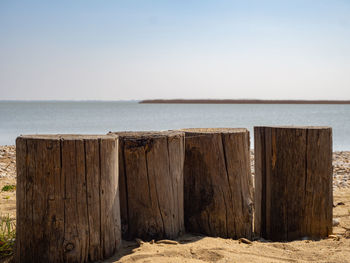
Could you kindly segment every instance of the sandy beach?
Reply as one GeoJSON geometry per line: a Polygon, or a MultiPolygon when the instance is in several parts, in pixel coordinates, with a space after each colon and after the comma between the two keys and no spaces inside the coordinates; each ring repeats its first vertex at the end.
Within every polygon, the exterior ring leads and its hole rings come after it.
{"type": "MultiPolygon", "coordinates": [[[[333,178],[334,200],[333,216],[334,220],[333,235],[326,239],[318,241],[308,240],[302,240],[290,242],[271,242],[262,239],[251,242],[247,242],[240,240],[227,239],[199,236],[187,234],[174,241],[143,242],[139,240],[134,242],[123,242],[122,247],[118,253],[111,259],[105,262],[311,262],[350,262],[350,188],[349,184],[350,176],[350,152],[345,151],[341,152],[334,152],[333,157],[333,178]]],[[[16,173],[15,146],[0,146],[0,189],[7,185],[16,185],[16,173]]],[[[16,214],[16,199],[15,190],[0,191],[0,215],[4,216],[8,215],[15,220],[16,214]]],[[[253,154],[252,155],[252,173],[254,177],[253,169],[254,165],[253,154]]]]}

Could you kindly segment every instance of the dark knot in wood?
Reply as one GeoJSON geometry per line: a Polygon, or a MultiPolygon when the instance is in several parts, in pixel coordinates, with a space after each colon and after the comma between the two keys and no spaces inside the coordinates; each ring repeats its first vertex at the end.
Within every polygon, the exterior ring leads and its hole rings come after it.
{"type": "Polygon", "coordinates": [[[67,243],[65,247],[65,251],[68,252],[72,251],[74,248],[75,247],[73,243],[67,243]]]}

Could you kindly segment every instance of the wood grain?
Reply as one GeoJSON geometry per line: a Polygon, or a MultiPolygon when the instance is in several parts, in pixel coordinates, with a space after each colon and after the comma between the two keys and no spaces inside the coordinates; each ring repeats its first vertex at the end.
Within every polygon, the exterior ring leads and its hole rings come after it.
{"type": "Polygon", "coordinates": [[[185,156],[184,181],[185,225],[187,231],[212,236],[236,238],[246,237],[251,239],[252,231],[253,204],[252,179],[250,169],[250,160],[249,131],[245,129],[185,129],[185,147],[186,151],[185,156]]]}
{"type": "Polygon", "coordinates": [[[138,238],[145,240],[170,238],[168,239],[172,239],[177,237],[184,232],[183,213],[183,176],[184,154],[184,132],[166,131],[168,132],[117,132],[120,141],[119,150],[120,197],[121,205],[121,215],[123,234],[123,238],[128,240],[138,238]]]}
{"type": "Polygon", "coordinates": [[[255,231],[257,235],[273,240],[293,240],[305,237],[314,238],[320,238],[327,237],[332,232],[332,206],[333,202],[332,191],[332,130],[328,127],[254,127],[255,145],[255,231]]]}
{"type": "Polygon", "coordinates": [[[16,262],[84,262],[95,261],[109,257],[114,254],[120,245],[121,239],[118,185],[118,142],[116,136],[52,135],[19,136],[16,141],[17,163],[17,221],[16,262]]]}

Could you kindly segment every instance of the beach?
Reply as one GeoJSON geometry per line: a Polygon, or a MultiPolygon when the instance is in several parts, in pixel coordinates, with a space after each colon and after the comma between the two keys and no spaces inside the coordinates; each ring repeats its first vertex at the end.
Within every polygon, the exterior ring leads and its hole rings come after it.
{"type": "Polygon", "coordinates": [[[99,262],[152,263],[175,262],[350,262],[350,33],[350,1],[109,1],[0,1],[0,58],[0,262],[99,262]]]}
{"type": "MultiPolygon", "coordinates": [[[[333,216],[334,220],[333,235],[326,239],[316,241],[308,239],[290,242],[271,242],[261,239],[250,242],[243,240],[235,240],[186,234],[175,241],[145,242],[140,240],[133,242],[123,241],[121,248],[115,256],[105,262],[308,262],[312,261],[319,262],[350,262],[350,164],[350,151],[333,152],[333,189],[334,195],[333,216]]],[[[0,146],[0,189],[9,186],[16,185],[16,155],[14,146],[0,146]]],[[[0,215],[16,218],[16,197],[15,190],[10,186],[4,191],[0,192],[0,215]]],[[[251,161],[252,176],[254,176],[254,155],[251,151],[251,161]]]]}

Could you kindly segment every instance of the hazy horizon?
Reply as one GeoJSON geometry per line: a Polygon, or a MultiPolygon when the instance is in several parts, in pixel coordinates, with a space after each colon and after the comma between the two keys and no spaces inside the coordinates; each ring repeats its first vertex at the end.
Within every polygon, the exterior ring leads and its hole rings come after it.
{"type": "Polygon", "coordinates": [[[115,100],[109,99],[111,100],[105,99],[0,99],[0,102],[131,102],[150,101],[154,101],[163,100],[167,101],[178,100],[182,100],[186,101],[188,100],[192,100],[207,101],[205,100],[214,101],[226,100],[241,101],[255,101],[253,100],[262,101],[336,101],[349,101],[350,103],[350,100],[339,99],[337,100],[324,99],[320,100],[316,99],[267,99],[245,98],[237,98],[239,99],[233,98],[235,99],[227,98],[200,98],[202,99],[194,98],[190,99],[186,98],[172,98],[166,99],[160,98],[153,98],[149,99],[113,99],[115,100]]]}
{"type": "Polygon", "coordinates": [[[110,101],[156,99],[244,99],[299,100],[350,100],[350,2],[341,0],[331,1],[227,1],[200,1],[196,0],[182,1],[71,1],[64,0],[55,2],[37,1],[24,2],[16,0],[2,0],[0,4],[0,100],[110,101]]]}

